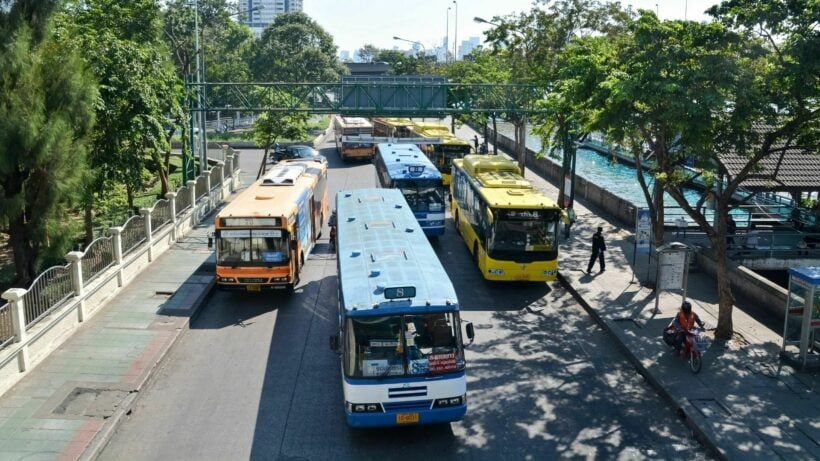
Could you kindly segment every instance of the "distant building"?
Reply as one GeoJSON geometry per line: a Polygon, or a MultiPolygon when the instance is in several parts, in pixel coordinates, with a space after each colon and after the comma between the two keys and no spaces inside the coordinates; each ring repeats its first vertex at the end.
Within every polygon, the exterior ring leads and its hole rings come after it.
{"type": "Polygon", "coordinates": [[[351,61],[350,51],[346,50],[341,50],[339,53],[339,59],[344,62],[351,61]]]}
{"type": "Polygon", "coordinates": [[[469,39],[462,41],[459,50],[459,59],[463,59],[465,55],[469,55],[474,49],[481,47],[481,42],[479,37],[470,37],[469,39]]]}
{"type": "Polygon", "coordinates": [[[257,37],[261,35],[262,31],[272,23],[277,15],[285,13],[303,11],[303,0],[239,0],[238,4],[241,12],[246,12],[240,15],[241,22],[249,26],[257,37]]]}

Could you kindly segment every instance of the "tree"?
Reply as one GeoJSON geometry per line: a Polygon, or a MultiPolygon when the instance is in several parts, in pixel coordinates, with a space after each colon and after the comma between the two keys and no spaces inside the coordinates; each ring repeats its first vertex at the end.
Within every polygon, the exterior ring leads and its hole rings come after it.
{"type": "Polygon", "coordinates": [[[386,63],[390,66],[389,75],[423,75],[432,73],[434,56],[425,56],[420,52],[415,55],[407,54],[404,52],[396,50],[379,50],[375,60],[386,63]]]}
{"type": "Polygon", "coordinates": [[[9,224],[10,245],[13,251],[17,286],[28,286],[36,275],[39,263],[45,255],[62,256],[70,233],[66,231],[69,221],[68,214],[76,202],[87,172],[85,160],[88,137],[94,122],[94,104],[97,97],[96,85],[77,53],[54,38],[52,32],[52,13],[60,2],[43,0],[15,2],[0,10],[0,140],[0,211],[9,224]]]}
{"type": "MultiPolygon", "coordinates": [[[[281,138],[292,139],[301,139],[307,134],[307,123],[309,116],[307,112],[289,111],[287,112],[270,112],[262,114],[255,123],[252,131],[254,140],[259,145],[263,146],[264,152],[257,175],[257,179],[264,175],[270,148],[281,138]]],[[[266,93],[260,97],[264,104],[269,106],[291,104],[293,99],[290,95],[283,93],[266,93]]]]}
{"type": "Polygon", "coordinates": [[[272,82],[335,82],[347,69],[339,61],[336,55],[336,47],[331,36],[310,17],[300,12],[295,12],[278,15],[272,24],[265,29],[255,45],[251,63],[251,69],[254,80],[272,82]]]}
{"type": "MultiPolygon", "coordinates": [[[[663,225],[663,204],[659,188],[668,193],[705,232],[710,240],[717,267],[717,285],[720,305],[716,336],[724,340],[732,336],[732,297],[726,253],[726,226],[734,194],[745,180],[760,169],[760,161],[783,155],[792,147],[816,152],[818,87],[816,57],[804,50],[817,49],[810,27],[796,28],[802,32],[792,33],[778,27],[766,28],[785,40],[781,43],[771,41],[767,44],[751,37],[751,31],[765,29],[760,22],[751,21],[747,27],[730,30],[718,23],[699,23],[676,21],[659,22],[652,12],[641,11],[638,19],[630,25],[628,34],[612,48],[588,41],[585,48],[572,49],[567,55],[565,74],[595,76],[599,81],[576,80],[576,111],[586,122],[586,129],[603,131],[611,141],[623,144],[634,153],[640,171],[647,168],[655,182],[655,190],[650,193],[639,174],[647,201],[656,216],[653,220],[657,229],[663,225]],[[683,193],[698,176],[707,185],[695,204],[690,204],[683,193]],[[731,153],[746,161],[739,172],[729,175],[722,166],[721,157],[731,153]],[[695,156],[699,173],[694,175],[681,168],[685,157],[695,156]],[[644,144],[653,152],[653,165],[641,162],[644,144]],[[709,221],[704,205],[709,200],[714,201],[714,221],[709,221]],[[813,77],[806,78],[806,72],[812,69],[813,77]]],[[[733,2],[746,20],[756,13],[749,3],[733,2]]],[[[727,17],[725,23],[732,25],[734,20],[727,17]]]]}
{"type": "Polygon", "coordinates": [[[380,52],[379,48],[374,45],[370,44],[365,44],[363,47],[356,51],[356,56],[363,62],[368,63],[372,63],[376,58],[380,52]]]}
{"type": "Polygon", "coordinates": [[[100,98],[97,104],[98,122],[94,130],[89,161],[95,172],[95,178],[86,194],[86,240],[92,240],[93,203],[96,199],[105,198],[116,183],[125,186],[129,208],[133,208],[135,193],[143,188],[145,171],[154,171],[164,190],[168,191],[167,167],[162,156],[168,152],[168,114],[180,116],[181,83],[174,71],[168,50],[162,38],[162,24],[159,3],[155,0],[136,0],[125,3],[114,0],[78,0],[71,4],[61,23],[66,41],[82,51],[92,71],[101,85],[100,98]]]}

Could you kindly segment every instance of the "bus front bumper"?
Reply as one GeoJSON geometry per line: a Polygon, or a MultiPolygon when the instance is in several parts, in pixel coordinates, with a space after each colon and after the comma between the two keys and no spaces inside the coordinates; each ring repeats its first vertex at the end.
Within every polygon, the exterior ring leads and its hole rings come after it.
{"type": "Polygon", "coordinates": [[[466,412],[467,408],[466,404],[446,408],[432,409],[416,412],[418,416],[418,422],[399,423],[400,418],[398,415],[407,415],[412,413],[397,412],[363,413],[355,413],[346,411],[346,417],[347,423],[350,427],[361,428],[389,427],[402,426],[411,426],[444,423],[452,422],[462,420],[466,412]]]}

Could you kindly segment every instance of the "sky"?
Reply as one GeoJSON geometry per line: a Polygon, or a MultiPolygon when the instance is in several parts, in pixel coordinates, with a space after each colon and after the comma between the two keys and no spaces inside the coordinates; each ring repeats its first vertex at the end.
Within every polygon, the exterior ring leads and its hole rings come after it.
{"type": "MultiPolygon", "coordinates": [[[[449,32],[452,43],[456,40],[456,3],[446,0],[303,0],[303,10],[332,35],[339,49],[353,52],[368,43],[383,48],[392,49],[395,45],[400,49],[410,49],[410,43],[393,40],[394,36],[422,43],[428,52],[441,45],[447,31],[448,16],[447,7],[452,7],[449,13],[449,32]]],[[[479,37],[483,42],[483,31],[492,26],[473,22],[475,16],[490,20],[494,17],[527,11],[532,8],[533,0],[462,0],[457,3],[457,29],[458,43],[472,36],[479,37]]],[[[713,0],[623,0],[622,4],[638,8],[657,10],[661,19],[707,20],[703,11],[719,1],[713,0]]]]}

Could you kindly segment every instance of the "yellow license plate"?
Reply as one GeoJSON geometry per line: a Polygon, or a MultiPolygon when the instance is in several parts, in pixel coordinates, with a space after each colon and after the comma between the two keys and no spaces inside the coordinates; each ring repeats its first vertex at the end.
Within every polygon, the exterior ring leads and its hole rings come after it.
{"type": "Polygon", "coordinates": [[[400,413],[396,415],[396,424],[410,424],[419,422],[419,413],[400,413]]]}
{"type": "Polygon", "coordinates": [[[247,285],[246,290],[252,292],[260,292],[261,290],[261,285],[257,284],[249,284],[251,285],[247,285]]]}

